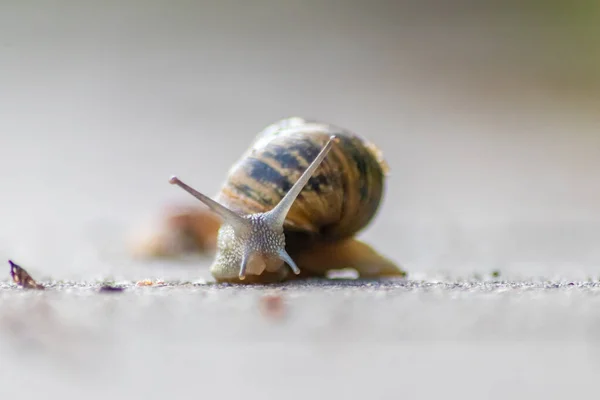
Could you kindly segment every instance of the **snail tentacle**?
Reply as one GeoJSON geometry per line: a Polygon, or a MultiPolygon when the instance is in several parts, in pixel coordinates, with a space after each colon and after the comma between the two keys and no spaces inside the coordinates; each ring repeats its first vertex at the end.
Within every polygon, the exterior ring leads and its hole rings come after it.
{"type": "Polygon", "coordinates": [[[282,260],[288,264],[294,273],[294,274],[299,275],[301,271],[300,270],[289,254],[284,250],[286,249],[281,249],[279,252],[279,256],[282,260]]]}
{"type": "Polygon", "coordinates": [[[265,214],[274,226],[279,226],[283,227],[286,217],[294,202],[306,184],[327,155],[333,144],[337,139],[335,135],[331,135],[329,140],[309,166],[303,173],[293,186],[276,206],[265,214]]]}
{"type": "Polygon", "coordinates": [[[192,188],[175,176],[170,178],[169,182],[180,187],[195,197],[209,207],[214,212],[224,219],[226,223],[232,226],[238,234],[243,234],[248,232],[250,228],[250,225],[246,219],[216,201],[192,188]]]}
{"type": "Polygon", "coordinates": [[[240,264],[239,278],[240,280],[244,280],[245,278],[247,265],[250,257],[249,258],[250,254],[248,252],[244,252],[243,256],[242,257],[241,266],[240,264]]]}

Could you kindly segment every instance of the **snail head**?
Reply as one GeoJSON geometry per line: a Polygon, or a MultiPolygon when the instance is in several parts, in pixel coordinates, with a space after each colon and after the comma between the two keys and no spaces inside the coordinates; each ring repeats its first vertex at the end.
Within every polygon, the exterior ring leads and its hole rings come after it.
{"type": "Polygon", "coordinates": [[[222,218],[223,222],[218,234],[216,258],[211,268],[212,275],[221,280],[244,280],[247,275],[260,275],[265,271],[277,273],[286,272],[281,269],[286,263],[296,275],[300,274],[300,270],[285,249],[284,223],[287,215],[294,202],[310,178],[325,158],[336,140],[336,136],[331,136],[329,140],[309,166],[277,205],[267,212],[244,215],[235,212],[189,186],[175,176],[170,179],[170,183],[179,186],[202,202],[222,218]]]}

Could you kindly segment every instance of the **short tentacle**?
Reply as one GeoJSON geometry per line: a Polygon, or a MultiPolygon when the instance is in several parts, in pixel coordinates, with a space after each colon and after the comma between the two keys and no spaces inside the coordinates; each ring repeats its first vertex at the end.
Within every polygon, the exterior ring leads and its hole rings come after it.
{"type": "Polygon", "coordinates": [[[279,251],[279,256],[282,260],[288,264],[294,273],[294,274],[299,275],[301,271],[300,270],[289,254],[284,250],[286,249],[283,249],[279,251]]]}

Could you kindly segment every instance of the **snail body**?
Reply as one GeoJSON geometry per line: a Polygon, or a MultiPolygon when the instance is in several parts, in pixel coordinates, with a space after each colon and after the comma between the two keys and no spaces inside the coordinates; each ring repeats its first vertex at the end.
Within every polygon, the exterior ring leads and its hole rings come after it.
{"type": "Polygon", "coordinates": [[[222,222],[217,233],[215,258],[210,268],[211,273],[218,282],[253,283],[279,282],[296,277],[325,276],[330,269],[354,268],[361,277],[392,276],[403,276],[404,272],[392,262],[354,237],[374,219],[382,200],[387,166],[380,152],[374,145],[358,135],[330,124],[295,117],[279,120],[259,133],[250,147],[232,167],[214,200],[196,191],[174,176],[170,182],[183,188],[207,205],[212,213],[218,215],[222,222]]]}

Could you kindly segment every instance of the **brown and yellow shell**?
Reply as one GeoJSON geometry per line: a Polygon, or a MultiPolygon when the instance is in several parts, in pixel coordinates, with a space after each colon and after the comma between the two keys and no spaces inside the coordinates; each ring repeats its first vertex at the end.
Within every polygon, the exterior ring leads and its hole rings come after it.
{"type": "Polygon", "coordinates": [[[336,135],[338,139],[327,156],[309,180],[292,207],[286,218],[285,229],[319,235],[333,241],[350,237],[365,227],[372,220],[379,208],[384,192],[384,182],[388,167],[375,146],[357,135],[332,125],[298,118],[288,118],[269,126],[260,133],[250,148],[230,170],[216,200],[235,211],[244,214],[265,212],[277,205],[314,159],[332,135],[336,135]]]}

